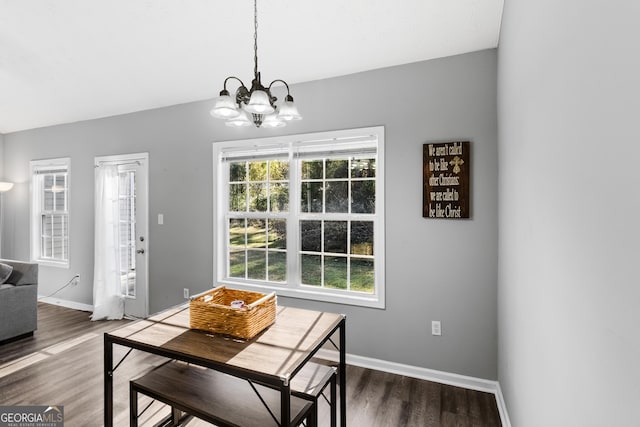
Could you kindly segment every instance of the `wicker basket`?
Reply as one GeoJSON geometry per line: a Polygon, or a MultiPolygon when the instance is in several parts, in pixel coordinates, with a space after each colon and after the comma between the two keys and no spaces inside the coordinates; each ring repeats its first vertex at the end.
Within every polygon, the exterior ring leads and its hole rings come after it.
{"type": "Polygon", "coordinates": [[[276,311],[276,297],[275,292],[266,295],[261,293],[227,288],[226,286],[220,286],[194,297],[190,301],[190,328],[228,335],[244,339],[250,339],[275,322],[276,311]],[[246,305],[241,308],[231,307],[231,301],[242,300],[246,305]]]}

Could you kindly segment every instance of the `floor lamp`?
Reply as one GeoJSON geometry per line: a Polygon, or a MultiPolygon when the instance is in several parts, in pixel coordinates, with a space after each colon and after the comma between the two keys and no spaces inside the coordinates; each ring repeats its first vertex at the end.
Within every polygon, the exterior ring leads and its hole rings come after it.
{"type": "Polygon", "coordinates": [[[9,182],[0,182],[0,257],[2,257],[2,243],[3,221],[4,216],[3,213],[4,208],[3,197],[4,193],[12,189],[15,183],[9,182]]]}

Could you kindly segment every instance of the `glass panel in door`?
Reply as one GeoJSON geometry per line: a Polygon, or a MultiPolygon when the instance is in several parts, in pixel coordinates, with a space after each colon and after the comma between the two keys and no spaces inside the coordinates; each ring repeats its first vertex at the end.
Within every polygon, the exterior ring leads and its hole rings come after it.
{"type": "Polygon", "coordinates": [[[119,227],[120,241],[119,245],[120,265],[121,292],[124,297],[136,298],[136,200],[136,172],[132,170],[119,171],[119,227]]]}

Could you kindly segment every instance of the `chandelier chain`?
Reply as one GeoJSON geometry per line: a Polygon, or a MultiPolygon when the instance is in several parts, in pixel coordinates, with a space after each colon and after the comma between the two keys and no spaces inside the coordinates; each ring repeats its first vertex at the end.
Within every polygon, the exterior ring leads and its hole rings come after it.
{"type": "Polygon", "coordinates": [[[254,76],[257,80],[258,72],[258,59],[257,52],[258,48],[257,43],[257,32],[258,28],[257,13],[257,0],[254,0],[254,76]]]}

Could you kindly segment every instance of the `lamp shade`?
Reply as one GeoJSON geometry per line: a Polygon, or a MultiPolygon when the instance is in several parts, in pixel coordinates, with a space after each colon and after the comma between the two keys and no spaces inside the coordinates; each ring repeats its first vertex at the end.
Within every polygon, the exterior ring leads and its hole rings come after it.
{"type": "Polygon", "coordinates": [[[10,182],[0,182],[0,193],[6,192],[12,189],[14,185],[14,183],[10,182]]]}
{"type": "Polygon", "coordinates": [[[280,106],[278,116],[280,119],[289,121],[292,120],[301,120],[302,116],[299,113],[293,101],[294,100],[285,100],[280,106]]]}
{"type": "Polygon", "coordinates": [[[247,103],[244,108],[247,112],[255,114],[269,114],[275,111],[269,100],[269,95],[265,91],[261,90],[254,90],[251,95],[248,105],[247,103]]]}
{"type": "Polygon", "coordinates": [[[233,100],[230,95],[222,95],[217,97],[213,108],[210,113],[213,117],[225,119],[234,117],[238,116],[239,112],[234,101],[233,100]]]}
{"type": "Polygon", "coordinates": [[[234,117],[228,119],[225,123],[227,126],[234,127],[242,127],[251,126],[252,122],[250,121],[246,111],[240,110],[238,115],[234,117]]]}
{"type": "Polygon", "coordinates": [[[287,124],[278,116],[280,115],[273,113],[275,114],[270,114],[266,116],[265,117],[262,123],[263,128],[264,127],[270,127],[272,128],[285,126],[287,124]]]}

